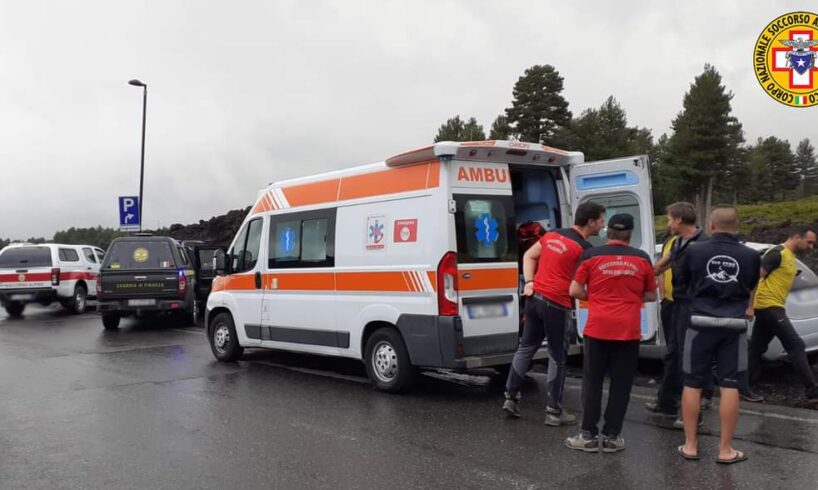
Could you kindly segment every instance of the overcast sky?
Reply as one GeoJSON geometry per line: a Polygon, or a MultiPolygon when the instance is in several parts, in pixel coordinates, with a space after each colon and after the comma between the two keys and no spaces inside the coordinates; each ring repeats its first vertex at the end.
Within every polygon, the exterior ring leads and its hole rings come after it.
{"type": "Polygon", "coordinates": [[[510,103],[513,84],[528,66],[552,63],[565,78],[565,95],[575,115],[613,94],[627,111],[630,124],[649,127],[656,138],[668,129],[672,118],[680,111],[683,94],[707,61],[715,65],[734,94],[733,108],[749,140],[774,134],[795,143],[806,136],[818,145],[818,108],[796,109],[779,104],[764,93],[753,75],[752,54],[754,42],[766,24],[784,12],[815,9],[815,2],[777,1],[606,2],[433,0],[371,1],[188,0],[51,2],[0,0],[0,237],[52,236],[55,231],[73,226],[117,226],[117,196],[138,194],[142,91],[126,82],[138,77],[148,84],[144,220],[147,227],[193,222],[252,204],[258,189],[272,181],[382,160],[390,155],[430,143],[440,124],[453,115],[474,116],[487,128],[510,103]]]}

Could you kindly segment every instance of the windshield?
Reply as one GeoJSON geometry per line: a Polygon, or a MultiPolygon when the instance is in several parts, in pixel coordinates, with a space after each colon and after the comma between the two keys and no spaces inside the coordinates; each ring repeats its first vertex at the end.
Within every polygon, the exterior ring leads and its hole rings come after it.
{"type": "Polygon", "coordinates": [[[170,247],[167,241],[123,241],[115,242],[105,256],[103,268],[110,269],[157,269],[174,268],[175,266],[170,247]]]}
{"type": "Polygon", "coordinates": [[[12,268],[17,269],[39,267],[48,267],[52,266],[51,250],[47,247],[15,247],[5,249],[0,255],[0,268],[12,268]]]}

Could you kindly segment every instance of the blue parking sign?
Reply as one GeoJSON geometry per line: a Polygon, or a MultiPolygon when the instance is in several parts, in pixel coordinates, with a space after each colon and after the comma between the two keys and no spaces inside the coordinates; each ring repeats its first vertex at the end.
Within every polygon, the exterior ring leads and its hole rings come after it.
{"type": "Polygon", "coordinates": [[[127,231],[140,230],[141,228],[140,224],[139,199],[137,196],[119,196],[119,218],[120,230],[127,231]]]}

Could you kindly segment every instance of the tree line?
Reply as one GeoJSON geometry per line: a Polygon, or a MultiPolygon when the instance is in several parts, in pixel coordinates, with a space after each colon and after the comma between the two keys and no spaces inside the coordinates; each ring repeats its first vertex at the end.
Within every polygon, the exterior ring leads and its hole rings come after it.
{"type": "MultiPolygon", "coordinates": [[[[682,99],[682,109],[672,121],[670,134],[662,134],[655,142],[650,129],[628,125],[626,111],[612,95],[598,108],[587,109],[575,118],[562,94],[564,79],[552,65],[536,65],[527,69],[513,86],[511,106],[498,115],[490,127],[488,140],[507,139],[539,143],[567,150],[583,151],[587,162],[636,154],[648,154],[650,158],[655,211],[660,213],[668,203],[682,199],[694,202],[703,215],[716,201],[740,204],[781,201],[815,195],[818,191],[818,164],[814,148],[807,138],[798,142],[794,152],[788,140],[769,135],[747,144],[740,121],[733,114],[731,104],[733,93],[727,89],[715,67],[707,64],[701,74],[696,76],[682,99]]],[[[440,126],[433,141],[486,140],[485,130],[473,116],[464,121],[457,114],[440,126]]]]}

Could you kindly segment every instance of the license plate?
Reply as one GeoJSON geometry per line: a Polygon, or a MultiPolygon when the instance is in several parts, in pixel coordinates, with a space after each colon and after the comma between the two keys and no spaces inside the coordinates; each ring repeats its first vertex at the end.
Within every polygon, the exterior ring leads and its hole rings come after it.
{"type": "Polygon", "coordinates": [[[10,295],[10,299],[15,301],[30,300],[34,298],[34,294],[12,294],[14,295],[10,295]]]}
{"type": "Polygon", "coordinates": [[[468,317],[472,319],[495,318],[508,316],[508,309],[506,304],[499,303],[497,304],[488,304],[467,306],[468,317]]]}
{"type": "Polygon", "coordinates": [[[132,299],[128,301],[128,305],[131,306],[151,306],[155,305],[155,299],[132,299]]]}

